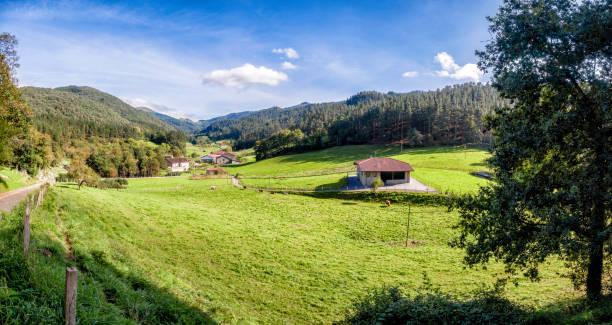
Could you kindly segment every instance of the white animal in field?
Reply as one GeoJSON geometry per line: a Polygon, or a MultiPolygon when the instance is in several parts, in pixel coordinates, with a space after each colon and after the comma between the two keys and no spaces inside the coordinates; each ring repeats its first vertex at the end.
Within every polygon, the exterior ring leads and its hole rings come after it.
{"type": "Polygon", "coordinates": [[[211,185],[210,190],[216,190],[216,186],[212,186],[211,185]]]}

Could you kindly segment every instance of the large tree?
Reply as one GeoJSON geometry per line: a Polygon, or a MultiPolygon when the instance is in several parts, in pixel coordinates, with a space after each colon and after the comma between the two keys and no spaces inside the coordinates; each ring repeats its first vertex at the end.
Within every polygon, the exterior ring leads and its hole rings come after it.
{"type": "Polygon", "coordinates": [[[461,217],[459,227],[461,233],[454,244],[467,250],[466,262],[471,265],[488,262],[492,258],[503,261],[510,274],[523,269],[532,279],[538,279],[538,266],[550,256],[558,256],[569,265],[576,285],[585,284],[587,296],[594,300],[602,294],[602,270],[610,265],[612,222],[612,87],[612,0],[505,0],[495,17],[489,17],[492,38],[482,52],[477,52],[480,67],[490,73],[493,86],[512,104],[499,109],[488,120],[488,126],[494,130],[495,144],[490,162],[497,182],[481,190],[477,195],[459,200],[458,205],[461,217]]]}
{"type": "Polygon", "coordinates": [[[17,41],[14,36],[3,32],[0,36],[0,164],[6,164],[10,162],[13,154],[11,140],[16,136],[22,134],[28,129],[29,125],[28,116],[29,112],[21,97],[19,90],[16,84],[16,80],[14,76],[15,70],[18,66],[17,61],[18,59],[15,48],[17,41]]]}

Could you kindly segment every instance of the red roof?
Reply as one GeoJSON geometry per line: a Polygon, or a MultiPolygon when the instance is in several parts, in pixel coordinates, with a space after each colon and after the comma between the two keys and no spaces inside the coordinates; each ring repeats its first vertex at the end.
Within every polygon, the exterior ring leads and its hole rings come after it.
{"type": "Polygon", "coordinates": [[[377,172],[377,171],[384,172],[413,171],[414,171],[413,167],[408,163],[400,161],[395,159],[389,158],[370,158],[362,160],[356,161],[355,160],[354,164],[359,166],[359,170],[368,172],[372,171],[377,172]]]}
{"type": "Polygon", "coordinates": [[[233,156],[237,156],[236,155],[230,152],[224,151],[212,151],[211,154],[221,155],[225,155],[228,154],[233,156]]]}

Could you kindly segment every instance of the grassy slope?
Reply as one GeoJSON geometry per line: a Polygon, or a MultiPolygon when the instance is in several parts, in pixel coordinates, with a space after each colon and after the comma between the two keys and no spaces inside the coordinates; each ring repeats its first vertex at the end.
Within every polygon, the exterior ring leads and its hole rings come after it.
{"type": "Polygon", "coordinates": [[[304,189],[309,190],[316,189],[320,190],[329,189],[340,189],[346,187],[347,183],[346,173],[339,174],[335,174],[319,176],[308,176],[293,178],[244,178],[240,180],[240,184],[255,187],[261,187],[263,188],[268,187],[284,189],[304,189]]]}
{"type": "MultiPolygon", "coordinates": [[[[262,193],[237,189],[224,184],[225,180],[191,181],[184,178],[130,180],[129,189],[120,191],[85,188],[79,192],[73,185],[60,184],[56,189],[56,204],[48,203],[32,217],[35,247],[52,247],[64,241],[58,227],[68,234],[79,260],[87,260],[87,256],[96,256],[119,274],[133,274],[163,292],[168,291],[186,303],[208,313],[221,322],[251,321],[261,323],[327,323],[339,319],[351,300],[369,288],[385,284],[402,284],[414,290],[420,284],[424,272],[446,291],[465,292],[478,287],[482,282],[491,283],[501,267],[493,265],[488,271],[463,269],[462,252],[446,245],[453,234],[451,227],[457,216],[438,206],[412,206],[411,238],[424,245],[409,248],[391,245],[405,240],[406,204],[395,204],[388,208],[377,201],[373,202],[262,193]],[[209,191],[210,184],[217,184],[217,191],[209,191]]],[[[134,298],[135,302],[108,304],[100,292],[104,286],[125,286],[122,282],[106,275],[95,281],[87,277],[88,286],[78,292],[86,297],[79,302],[91,304],[86,307],[92,319],[104,319],[105,311],[129,315],[134,303],[142,309],[155,308],[140,302],[145,294],[128,296],[127,300],[134,298]]],[[[536,284],[521,281],[519,286],[510,288],[509,295],[514,299],[535,304],[544,304],[558,300],[571,286],[555,274],[560,266],[554,265],[543,270],[543,282],[536,284]]],[[[63,286],[57,273],[35,272],[34,291],[40,287],[60,297],[63,286]]],[[[34,268],[46,267],[39,256],[34,268]]]]}
{"type": "Polygon", "coordinates": [[[3,187],[5,186],[0,185],[0,193],[2,193],[20,188],[25,186],[31,183],[28,179],[24,177],[17,171],[2,167],[0,167],[0,174],[6,176],[6,180],[8,184],[8,188],[3,187]]]}
{"type": "MultiPolygon", "coordinates": [[[[416,169],[412,176],[425,183],[440,190],[464,193],[476,191],[480,185],[485,185],[488,181],[469,174],[476,171],[488,170],[484,161],[490,154],[485,150],[457,147],[432,147],[407,149],[400,153],[400,147],[394,146],[362,145],[353,145],[330,148],[318,151],[276,157],[258,162],[232,168],[232,173],[238,173],[248,176],[298,176],[334,172],[345,172],[354,169],[353,162],[360,159],[364,159],[374,155],[378,157],[390,157],[408,162],[416,169]]],[[[328,184],[329,176],[316,181],[313,177],[309,180],[313,188],[319,185],[328,184]]],[[[244,184],[256,185],[259,180],[244,180],[244,184]]],[[[345,175],[337,174],[332,184],[345,175]]],[[[279,186],[287,181],[280,181],[279,186]]],[[[299,182],[299,178],[295,182],[299,182]]]]}

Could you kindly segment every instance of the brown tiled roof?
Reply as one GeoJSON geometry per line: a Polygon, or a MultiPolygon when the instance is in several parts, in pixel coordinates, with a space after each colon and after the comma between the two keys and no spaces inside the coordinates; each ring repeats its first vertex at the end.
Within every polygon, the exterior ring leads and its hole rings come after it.
{"type": "Polygon", "coordinates": [[[230,152],[224,151],[212,151],[211,154],[223,155],[228,154],[233,156],[237,156],[235,154],[230,152]]]}
{"type": "Polygon", "coordinates": [[[184,163],[189,162],[189,159],[185,158],[166,158],[167,162],[171,163],[172,164],[179,163],[184,163]]]}
{"type": "Polygon", "coordinates": [[[230,154],[231,153],[226,153],[222,155],[220,155],[227,158],[231,160],[235,160],[236,159],[236,155],[230,154]]]}
{"type": "Polygon", "coordinates": [[[387,172],[398,171],[414,171],[413,167],[408,163],[400,161],[395,159],[389,158],[370,158],[362,160],[356,161],[355,160],[354,164],[359,166],[360,171],[383,171],[387,172]]]}

